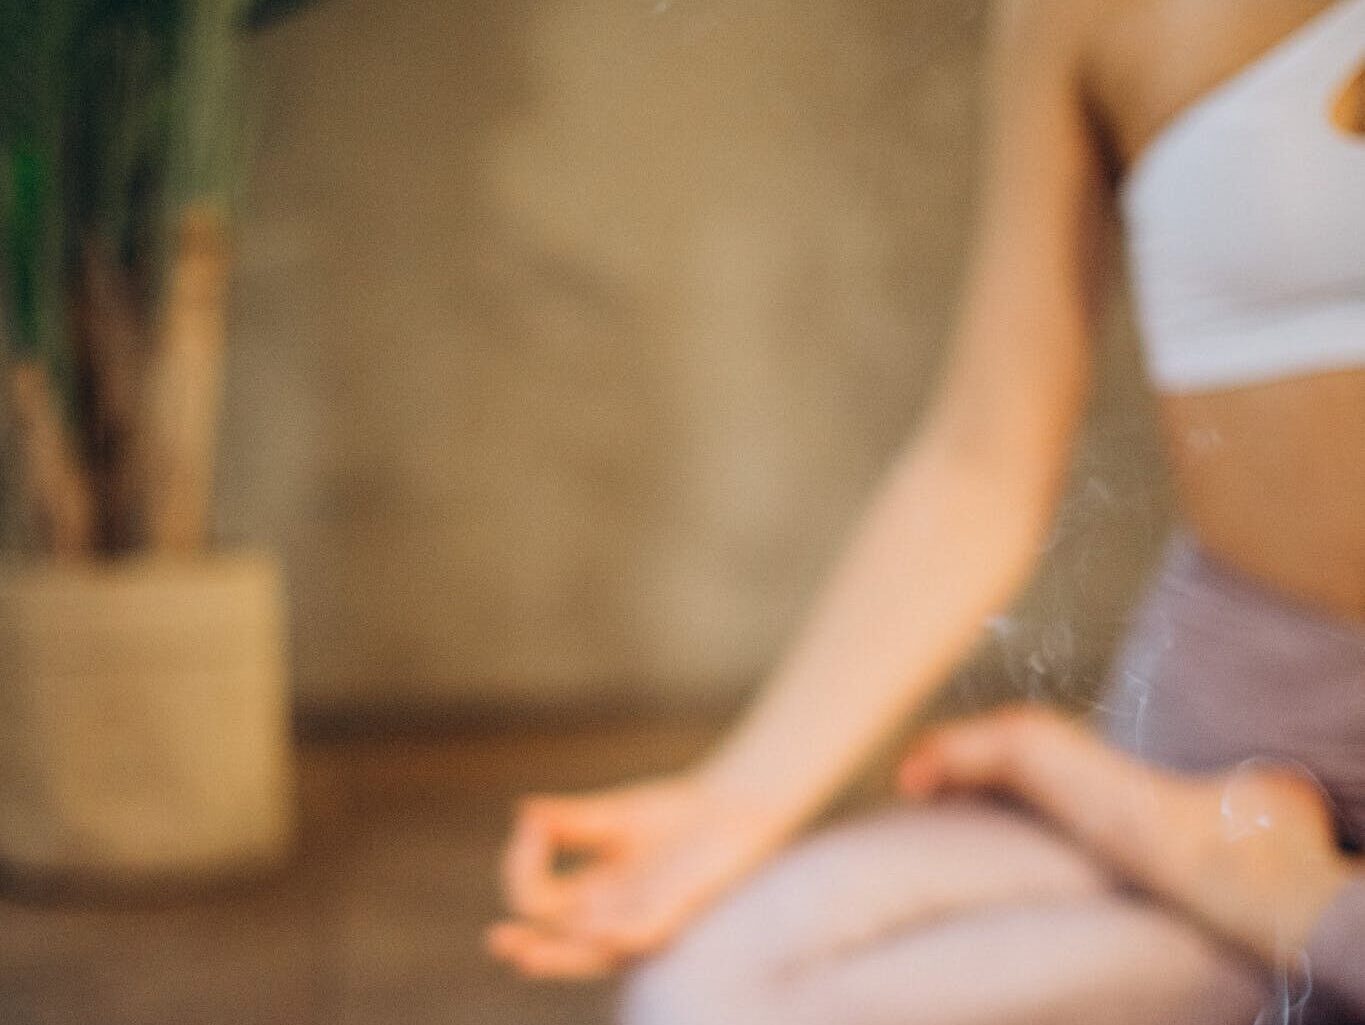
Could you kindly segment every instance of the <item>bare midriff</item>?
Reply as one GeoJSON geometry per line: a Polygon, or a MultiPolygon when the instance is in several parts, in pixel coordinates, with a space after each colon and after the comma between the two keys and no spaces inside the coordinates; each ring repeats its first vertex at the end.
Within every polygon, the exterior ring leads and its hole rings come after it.
{"type": "MultiPolygon", "coordinates": [[[[1170,394],[1161,397],[1161,414],[1182,516],[1208,550],[1227,564],[1297,600],[1335,616],[1365,623],[1365,368],[1344,368],[1209,392],[1170,394]]],[[[1180,112],[1337,0],[1279,0],[1272,4],[1248,5],[1242,0],[1105,0],[1105,16],[1097,21],[1086,75],[1115,178],[1119,179],[1180,112]]],[[[1350,81],[1345,68],[1337,110],[1317,112],[1345,131],[1352,127],[1341,111],[1365,106],[1365,75],[1350,81]]]]}
{"type": "Polygon", "coordinates": [[[1229,565],[1304,603],[1338,617],[1365,623],[1365,368],[1318,374],[1216,392],[1165,396],[1160,402],[1167,446],[1182,515],[1206,548],[1229,565]]]}

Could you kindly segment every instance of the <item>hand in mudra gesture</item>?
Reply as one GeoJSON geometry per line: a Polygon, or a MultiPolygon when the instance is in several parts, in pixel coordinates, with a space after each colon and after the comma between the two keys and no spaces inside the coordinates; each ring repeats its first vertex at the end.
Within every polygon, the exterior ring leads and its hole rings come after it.
{"type": "Polygon", "coordinates": [[[1311,780],[1287,767],[1257,760],[1213,777],[1184,776],[1153,768],[1110,748],[1078,726],[1051,712],[1023,707],[944,727],[930,734],[906,758],[899,773],[902,791],[918,800],[951,790],[992,790],[1011,796],[1041,812],[1120,874],[1202,922],[1207,927],[1272,963],[1285,961],[1302,948],[1322,910],[1363,865],[1339,850],[1324,795],[1311,780]]]}
{"type": "Polygon", "coordinates": [[[503,886],[513,916],[490,927],[486,941],[491,952],[530,977],[586,978],[601,975],[666,944],[703,906],[756,865],[779,844],[782,827],[767,814],[724,795],[692,776],[682,775],[585,795],[532,797],[523,802],[503,863],[503,886]]]}

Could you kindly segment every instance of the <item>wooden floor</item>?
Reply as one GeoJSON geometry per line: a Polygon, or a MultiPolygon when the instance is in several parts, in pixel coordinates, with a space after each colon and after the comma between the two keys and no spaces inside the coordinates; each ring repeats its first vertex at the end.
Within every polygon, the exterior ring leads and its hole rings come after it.
{"type": "Polygon", "coordinates": [[[706,743],[715,727],[695,724],[605,725],[574,730],[460,735],[424,739],[324,738],[302,742],[299,756],[302,833],[299,855],[286,873],[262,883],[188,897],[104,899],[102,903],[0,898],[0,1024],[147,1025],[287,1023],[291,1025],[596,1025],[610,1021],[610,987],[525,985],[481,954],[480,931],[498,912],[495,866],[514,797],[529,790],[587,787],[681,764],[706,743]]]}

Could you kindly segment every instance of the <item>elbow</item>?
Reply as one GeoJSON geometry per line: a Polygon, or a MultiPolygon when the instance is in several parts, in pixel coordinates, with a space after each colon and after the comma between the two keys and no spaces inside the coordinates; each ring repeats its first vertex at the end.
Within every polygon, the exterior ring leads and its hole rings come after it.
{"type": "Polygon", "coordinates": [[[940,504],[944,536],[959,536],[968,550],[978,552],[989,561],[989,574],[996,582],[993,605],[1005,605],[1032,575],[1047,545],[1071,464],[1070,432],[1061,432],[1054,424],[1051,429],[1016,430],[1011,432],[975,429],[967,432],[930,431],[923,454],[928,463],[936,466],[942,496],[954,496],[940,504]]]}
{"type": "Polygon", "coordinates": [[[946,401],[932,417],[922,437],[939,464],[957,481],[990,523],[1035,557],[1046,542],[1071,469],[1075,441],[1087,406],[1089,375],[1077,360],[1072,374],[1064,366],[1043,380],[1036,378],[991,387],[992,401],[946,401]]]}

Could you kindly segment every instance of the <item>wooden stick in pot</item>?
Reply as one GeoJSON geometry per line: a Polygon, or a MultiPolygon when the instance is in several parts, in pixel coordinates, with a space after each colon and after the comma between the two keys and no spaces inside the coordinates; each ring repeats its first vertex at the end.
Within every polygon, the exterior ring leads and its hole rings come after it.
{"type": "Polygon", "coordinates": [[[24,467],[24,484],[43,542],[58,561],[71,561],[91,554],[94,522],[91,487],[68,432],[45,368],[39,362],[28,360],[16,365],[11,372],[10,389],[18,428],[20,452],[24,467]]]}
{"type": "Polygon", "coordinates": [[[229,263],[226,218],[216,206],[206,203],[185,208],[180,217],[168,282],[161,329],[149,367],[145,408],[139,447],[140,473],[146,492],[146,525],[152,551],[184,555],[202,550],[207,540],[226,325],[226,304],[229,263]]]}

